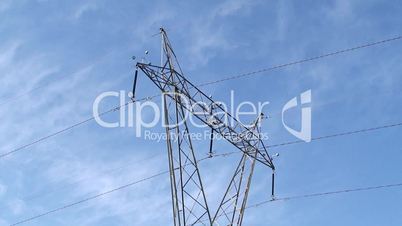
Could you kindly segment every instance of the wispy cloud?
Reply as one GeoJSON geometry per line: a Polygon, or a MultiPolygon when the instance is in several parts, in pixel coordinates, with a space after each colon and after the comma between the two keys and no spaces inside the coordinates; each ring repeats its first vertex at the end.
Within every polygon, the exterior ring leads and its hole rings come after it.
{"type": "Polygon", "coordinates": [[[216,16],[221,16],[223,17],[235,14],[244,13],[246,13],[250,11],[254,6],[258,5],[261,1],[239,0],[233,0],[231,1],[226,1],[217,6],[213,12],[216,16]]]}
{"type": "Polygon", "coordinates": [[[0,13],[5,11],[9,9],[11,7],[12,1],[10,0],[4,0],[0,1],[0,13]]]}
{"type": "MultiPolygon", "coordinates": [[[[118,168],[130,162],[137,162],[144,157],[137,156],[133,156],[131,160],[123,159],[117,161],[111,162],[106,166],[101,160],[95,162],[91,159],[86,159],[75,157],[70,153],[70,157],[57,160],[49,167],[46,173],[48,180],[54,183],[67,184],[75,185],[69,191],[70,200],[79,199],[113,189],[132,181],[147,177],[151,174],[164,170],[162,159],[157,158],[149,160],[140,167],[135,164],[127,166],[127,169],[121,169],[116,172],[108,174],[102,173],[104,168],[118,168]]],[[[117,217],[124,222],[136,225],[144,225],[146,222],[155,217],[151,215],[152,210],[160,208],[168,203],[169,197],[164,194],[168,191],[166,186],[157,186],[153,181],[142,183],[138,186],[134,186],[135,192],[130,193],[130,188],[114,193],[92,201],[84,206],[78,207],[87,209],[87,216],[75,220],[81,224],[86,225],[95,224],[99,221],[110,216],[117,217]],[[149,209],[149,215],[147,215],[144,208],[149,209]],[[151,190],[156,192],[151,193],[147,193],[151,190]],[[163,194],[159,191],[163,189],[163,194]]]]}
{"type": "MultiPolygon", "coordinates": [[[[272,2],[235,0],[207,4],[198,2],[182,3],[155,2],[151,7],[127,1],[117,4],[91,1],[67,3],[57,14],[57,20],[49,16],[43,22],[40,29],[22,29],[33,25],[29,22],[43,16],[43,11],[55,6],[49,1],[34,6],[27,5],[26,15],[16,15],[22,20],[11,21],[7,17],[4,27],[12,31],[10,37],[2,36],[4,40],[0,46],[0,103],[10,97],[19,97],[0,106],[0,134],[1,152],[7,151],[91,116],[92,101],[99,93],[112,87],[119,89],[129,89],[131,85],[132,62],[128,60],[130,52],[153,46],[159,51],[159,41],[151,36],[158,32],[159,26],[166,25],[175,49],[180,51],[179,60],[185,62],[184,69],[199,69],[211,62],[211,69],[217,73],[227,73],[221,68],[228,67],[254,69],[314,55],[322,50],[336,49],[348,40],[355,40],[357,33],[367,34],[367,30],[360,29],[353,34],[339,27],[334,31],[332,25],[346,23],[356,27],[356,2],[336,1],[329,5],[317,6],[286,2],[278,4],[272,2]],[[228,55],[231,51],[238,54],[230,59],[241,58],[237,66],[219,58],[221,53],[228,55]],[[94,52],[103,56],[106,51],[122,53],[109,55],[102,63],[94,59],[94,52]],[[247,43],[245,49],[239,49],[238,42],[247,43]],[[70,48],[80,48],[72,57],[70,48]],[[342,42],[340,33],[347,38],[342,42]],[[249,27],[253,32],[244,33],[249,27]],[[97,50],[106,47],[104,52],[97,50]]],[[[0,225],[10,225],[5,220],[14,222],[18,220],[128,183],[167,169],[164,150],[165,144],[136,139],[129,129],[108,130],[100,128],[95,124],[89,124],[55,137],[2,160],[0,183],[0,225]],[[142,159],[155,150],[160,151],[163,155],[149,161],[142,159]],[[38,194],[39,198],[23,199],[33,193],[38,194]]],[[[383,58],[386,62],[379,63],[364,59],[359,55],[347,59],[353,62],[346,67],[341,67],[342,61],[332,63],[322,61],[318,64],[306,64],[275,72],[284,76],[272,79],[234,80],[228,85],[221,83],[217,89],[217,96],[234,86],[251,100],[279,93],[291,98],[307,86],[313,86],[314,104],[331,101],[341,97],[349,97],[346,106],[337,105],[336,113],[350,111],[349,116],[356,121],[360,118],[368,120],[369,111],[360,114],[353,110],[365,104],[368,109],[372,109],[372,100],[378,97],[381,118],[385,118],[382,112],[399,104],[397,100],[386,104],[387,96],[379,96],[379,92],[394,92],[397,99],[400,85],[398,58],[392,58],[392,54],[384,53],[383,58]],[[362,80],[369,88],[364,88],[367,98],[358,99],[357,88],[363,87],[362,80]],[[359,66],[367,69],[355,72],[359,66]]],[[[171,219],[169,179],[167,175],[161,177],[39,219],[32,223],[40,225],[92,225],[103,226],[111,219],[121,225],[166,225],[171,219]]],[[[212,207],[220,199],[237,158],[227,161],[217,161],[210,164],[201,164],[200,168],[212,207]]],[[[259,216],[271,224],[292,225],[305,209],[281,203],[273,207],[247,211],[249,225],[264,225],[259,216]]],[[[300,166],[300,162],[314,160],[314,167],[322,166],[323,159],[308,154],[315,146],[310,146],[299,158],[294,154],[278,159],[280,175],[279,184],[300,179],[292,175],[296,170],[290,166],[300,166]]],[[[269,199],[266,171],[262,171],[253,181],[250,199],[269,199]]],[[[323,116],[321,123],[343,124],[338,115],[332,116],[334,109],[329,109],[323,116]]],[[[0,1],[0,14],[13,7],[10,0],[0,1]]],[[[298,191],[298,181],[285,186],[292,188],[281,192],[298,191]]],[[[275,138],[281,135],[271,119],[267,124],[270,129],[275,128],[275,138]]],[[[222,152],[231,149],[229,145],[217,148],[222,152]]],[[[325,179],[309,174],[310,177],[321,182],[325,179]]],[[[145,93],[150,86],[143,79],[140,84],[145,84],[145,93]]],[[[201,148],[196,150],[201,157],[205,150],[201,148]]],[[[312,208],[309,218],[316,210],[312,208]]],[[[349,159],[342,158],[341,164],[349,159]]]]}
{"type": "Polygon", "coordinates": [[[97,10],[98,6],[95,1],[87,1],[83,3],[80,2],[78,6],[74,11],[72,17],[74,20],[78,20],[79,19],[86,13],[97,10]]]}
{"type": "Polygon", "coordinates": [[[226,32],[224,26],[218,21],[235,14],[247,14],[254,7],[258,5],[258,1],[238,0],[233,1],[225,1],[216,5],[211,9],[197,17],[193,19],[187,28],[188,32],[188,38],[192,41],[189,45],[187,54],[189,55],[190,63],[189,67],[193,68],[197,65],[201,66],[207,64],[218,52],[236,48],[237,45],[230,42],[230,38],[226,32]]]}
{"type": "Polygon", "coordinates": [[[14,199],[10,201],[7,204],[10,209],[12,213],[12,214],[16,215],[20,215],[25,210],[26,206],[24,202],[22,200],[18,199],[14,199]]]}
{"type": "Polygon", "coordinates": [[[7,187],[3,184],[0,182],[0,199],[7,191],[7,187]]]}

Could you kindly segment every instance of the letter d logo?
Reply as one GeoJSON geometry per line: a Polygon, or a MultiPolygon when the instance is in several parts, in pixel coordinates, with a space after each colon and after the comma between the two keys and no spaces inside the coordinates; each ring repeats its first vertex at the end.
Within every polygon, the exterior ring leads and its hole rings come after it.
{"type": "Polygon", "coordinates": [[[285,128],[293,135],[298,138],[306,142],[310,142],[311,140],[311,107],[303,107],[303,105],[311,103],[311,89],[300,94],[300,106],[302,107],[301,118],[301,131],[297,131],[287,126],[284,121],[284,115],[285,111],[298,106],[297,99],[297,97],[295,97],[286,103],[282,110],[282,123],[285,128]]]}

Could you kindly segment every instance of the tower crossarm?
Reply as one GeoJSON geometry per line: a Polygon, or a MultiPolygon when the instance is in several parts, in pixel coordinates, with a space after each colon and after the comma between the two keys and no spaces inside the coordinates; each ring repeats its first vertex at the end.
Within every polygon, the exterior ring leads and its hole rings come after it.
{"type": "Polygon", "coordinates": [[[207,95],[183,76],[181,72],[176,71],[172,65],[171,61],[167,60],[165,64],[161,66],[153,65],[149,63],[137,63],[137,67],[150,78],[153,83],[161,90],[163,95],[173,98],[178,95],[184,100],[179,103],[185,109],[192,115],[193,115],[214,131],[250,157],[274,170],[275,167],[269,154],[259,134],[255,133],[249,126],[243,124],[231,114],[219,103],[214,101],[211,97],[207,95]]]}

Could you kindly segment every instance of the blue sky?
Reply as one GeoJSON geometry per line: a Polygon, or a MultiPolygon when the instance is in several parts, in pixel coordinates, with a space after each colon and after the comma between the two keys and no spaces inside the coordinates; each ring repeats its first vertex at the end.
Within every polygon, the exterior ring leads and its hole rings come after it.
{"type": "MultiPolygon", "coordinates": [[[[253,1],[242,0],[222,1],[121,1],[117,2],[101,1],[0,0],[0,80],[1,154],[91,116],[93,100],[104,91],[131,90],[134,66],[131,56],[143,57],[145,50],[149,50],[149,60],[158,62],[160,39],[155,35],[161,25],[165,27],[184,71],[189,80],[199,83],[218,79],[365,43],[401,35],[402,5],[397,1],[346,0],[328,1],[253,1]]],[[[270,137],[266,144],[274,144],[296,139],[283,128],[279,112],[286,101],[311,88],[313,116],[312,135],[317,136],[399,122],[402,114],[401,40],[390,43],[316,61],[289,67],[251,77],[205,86],[204,90],[218,100],[228,101],[232,89],[236,94],[236,101],[271,101],[265,113],[272,115],[263,125],[263,129],[270,137]]],[[[158,143],[135,137],[134,128],[105,129],[91,122],[23,150],[0,160],[0,226],[7,225],[43,212],[128,183],[167,169],[165,142],[158,143]]],[[[401,127],[386,130],[277,148],[269,151],[281,153],[276,160],[277,172],[277,197],[283,197],[301,194],[401,182],[401,127]]],[[[401,190],[389,189],[273,203],[246,211],[245,225],[309,226],[330,225],[402,225],[401,190]]],[[[24,225],[57,225],[171,225],[169,181],[166,175],[29,222],[24,225]]],[[[216,159],[201,165],[201,174],[205,176],[208,195],[212,202],[219,196],[238,156],[216,159]]],[[[270,194],[269,170],[258,165],[250,197],[250,204],[268,199],[270,194]]],[[[160,92],[145,76],[140,75],[137,96],[144,97],[160,92]]],[[[222,141],[215,146],[217,154],[235,150],[232,146],[222,141]]],[[[100,108],[105,109],[118,104],[118,99],[109,98],[100,108]]],[[[206,156],[207,148],[200,143],[196,152],[200,158],[206,156]]],[[[104,118],[111,121],[118,119],[118,111],[104,118]]],[[[298,119],[295,113],[289,122],[298,125],[298,119]]],[[[163,128],[152,128],[157,133],[163,128]]]]}

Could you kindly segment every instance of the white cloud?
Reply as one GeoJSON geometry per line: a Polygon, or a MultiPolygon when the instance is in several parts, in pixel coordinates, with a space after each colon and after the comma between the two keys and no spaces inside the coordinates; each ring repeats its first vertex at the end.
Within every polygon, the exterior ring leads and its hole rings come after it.
{"type": "MultiPolygon", "coordinates": [[[[165,170],[165,164],[158,158],[154,158],[143,161],[144,157],[139,155],[133,155],[132,159],[123,158],[115,161],[111,161],[106,164],[103,161],[90,158],[82,158],[71,154],[60,159],[56,159],[46,171],[47,181],[65,186],[74,185],[65,196],[72,200],[78,200],[96,194],[113,189],[133,181],[141,179],[158,172],[165,170]],[[138,165],[133,163],[142,161],[141,167],[135,167],[138,165]],[[106,169],[119,169],[114,172],[106,169]],[[108,171],[112,173],[104,173],[108,171]],[[123,166],[127,167],[121,168],[123,166]]],[[[75,219],[82,225],[86,225],[95,224],[102,219],[111,216],[117,217],[124,222],[132,224],[135,218],[135,225],[144,225],[151,219],[159,220],[165,218],[164,214],[161,216],[156,216],[152,214],[152,210],[161,208],[161,206],[167,205],[170,197],[166,186],[156,185],[165,180],[161,177],[151,181],[146,182],[109,194],[76,207],[74,211],[80,211],[84,208],[87,213],[84,219],[75,219]],[[135,192],[129,193],[132,188],[135,192]],[[156,191],[150,193],[149,191],[156,191]]],[[[102,147],[98,147],[98,151],[101,151],[102,147]]]]}
{"type": "Polygon", "coordinates": [[[21,43],[17,41],[13,41],[12,43],[8,43],[7,45],[3,45],[1,49],[0,58],[0,69],[5,67],[11,63],[15,56],[17,50],[21,45],[21,43]]]}
{"type": "Polygon", "coordinates": [[[334,7],[329,11],[329,15],[334,18],[345,20],[346,18],[353,15],[353,9],[352,2],[347,0],[338,0],[334,2],[334,7]]]}
{"type": "Polygon", "coordinates": [[[251,7],[259,3],[260,1],[240,0],[230,0],[222,3],[216,8],[214,14],[218,15],[223,17],[235,14],[238,14],[241,10],[243,13],[248,11],[251,7]]]}
{"type": "Polygon", "coordinates": [[[188,49],[189,53],[187,54],[191,55],[191,59],[190,63],[192,64],[187,67],[195,67],[195,65],[203,65],[207,64],[212,57],[214,57],[217,52],[231,47],[226,40],[223,34],[222,30],[218,29],[213,26],[208,24],[202,25],[201,24],[191,31],[192,38],[192,42],[188,49]]]}
{"type": "Polygon", "coordinates": [[[165,26],[167,21],[177,16],[173,9],[170,9],[170,5],[157,5],[149,9],[153,9],[144,13],[146,14],[142,16],[141,20],[136,21],[137,24],[131,28],[133,31],[132,33],[136,38],[138,40],[136,44],[138,46],[151,40],[156,40],[152,38],[154,34],[158,34],[160,26],[165,26]]]}
{"type": "Polygon", "coordinates": [[[76,20],[80,19],[85,13],[92,11],[97,10],[98,7],[94,1],[88,1],[84,3],[78,6],[78,7],[73,13],[72,18],[76,20]]]}
{"type": "Polygon", "coordinates": [[[224,27],[218,23],[222,18],[237,14],[235,15],[248,13],[250,9],[258,4],[259,1],[236,0],[234,1],[226,1],[216,6],[204,14],[191,20],[188,26],[186,26],[188,30],[188,38],[191,42],[188,47],[187,55],[191,56],[189,63],[188,68],[193,68],[200,65],[204,65],[220,51],[225,51],[237,47],[232,43],[230,43],[229,38],[226,36],[224,27]]]}
{"type": "Polygon", "coordinates": [[[0,13],[5,11],[9,9],[11,7],[12,1],[13,0],[1,0],[0,3],[0,13]]]}
{"type": "Polygon", "coordinates": [[[6,221],[0,218],[0,226],[9,226],[10,224],[6,221]]]}
{"type": "Polygon", "coordinates": [[[7,204],[12,214],[17,215],[19,215],[24,212],[24,211],[26,207],[25,203],[22,200],[18,199],[14,199],[10,201],[7,204]]]}
{"type": "Polygon", "coordinates": [[[0,183],[0,199],[7,191],[7,187],[4,185],[0,183]]]}

